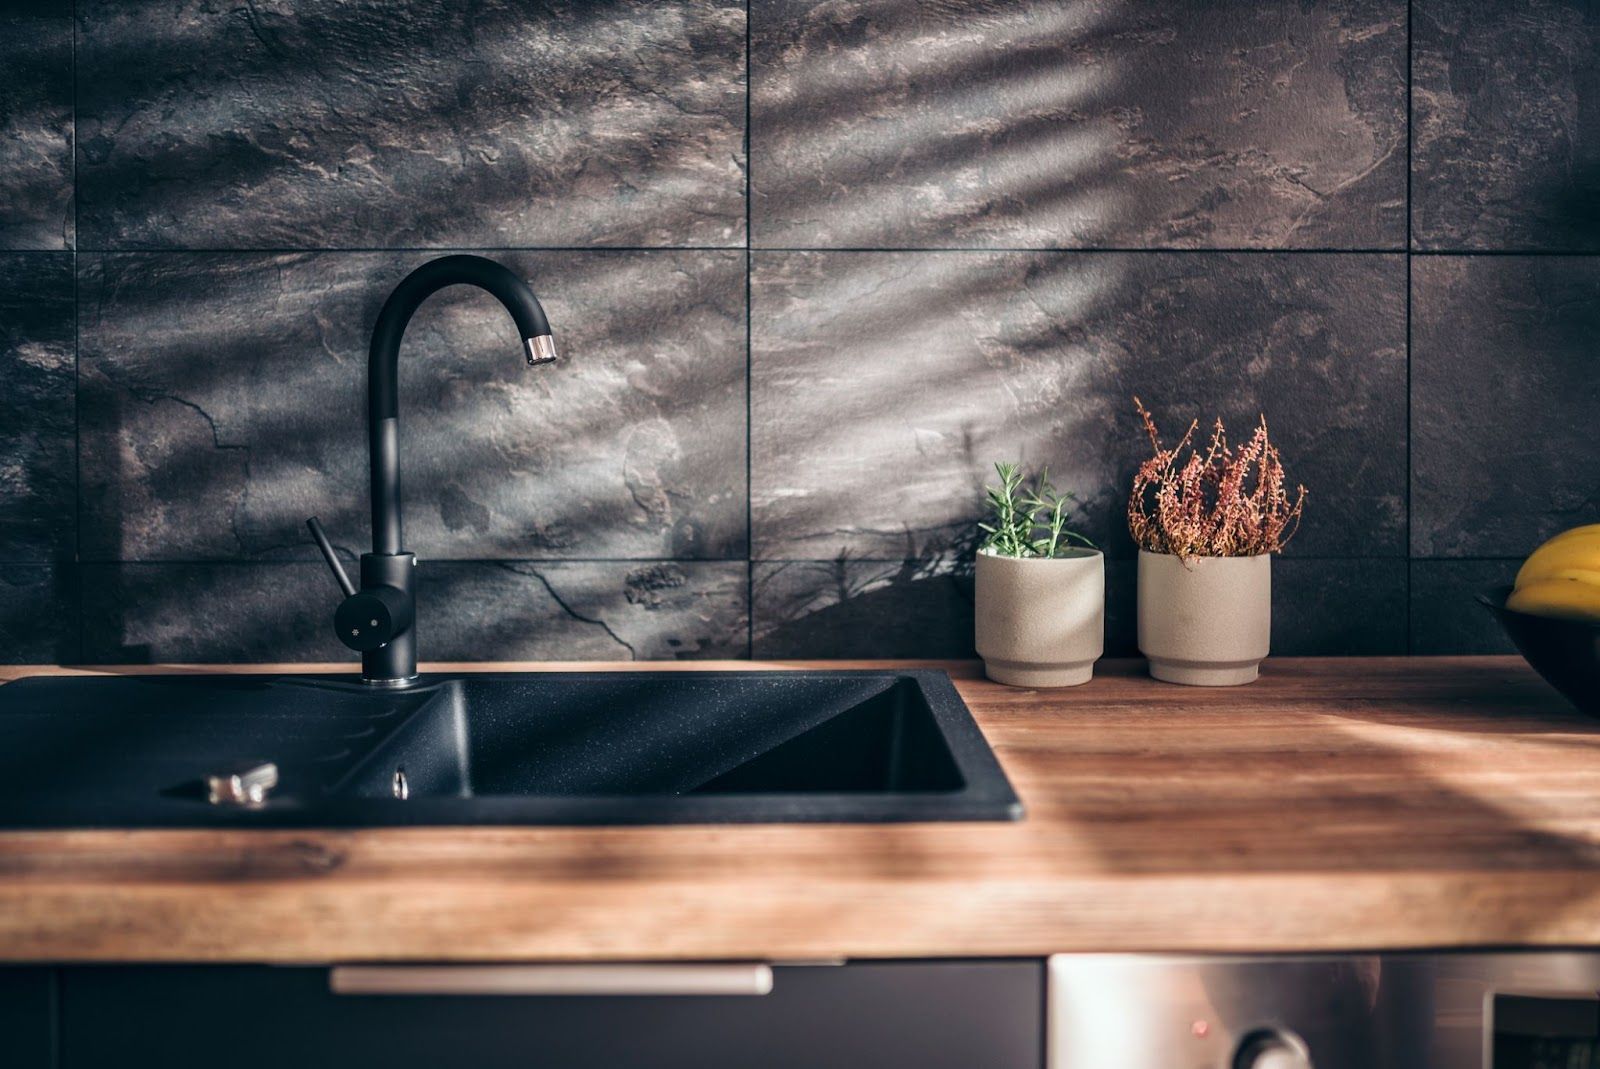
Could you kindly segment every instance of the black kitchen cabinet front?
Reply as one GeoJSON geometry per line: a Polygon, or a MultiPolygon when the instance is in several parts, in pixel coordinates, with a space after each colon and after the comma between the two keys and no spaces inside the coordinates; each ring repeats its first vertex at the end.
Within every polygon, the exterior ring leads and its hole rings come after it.
{"type": "Polygon", "coordinates": [[[771,993],[760,996],[382,996],[333,994],[327,968],[251,966],[143,966],[77,967],[61,969],[61,1069],[226,1064],[232,1069],[370,1065],[393,1069],[531,1069],[748,1069],[825,1069],[864,1065],[879,1069],[1040,1069],[1043,1058],[1043,965],[1037,961],[898,962],[776,967],[771,993]]]}
{"type": "Polygon", "coordinates": [[[0,1065],[10,1069],[50,1069],[54,1064],[56,1010],[54,970],[46,968],[0,968],[0,1065]]]}

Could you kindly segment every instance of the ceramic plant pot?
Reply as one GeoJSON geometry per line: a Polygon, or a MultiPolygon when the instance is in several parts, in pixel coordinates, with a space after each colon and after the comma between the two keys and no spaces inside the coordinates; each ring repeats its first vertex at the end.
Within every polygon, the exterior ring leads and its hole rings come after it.
{"type": "Polygon", "coordinates": [[[1271,615],[1271,556],[1266,554],[1250,557],[1199,557],[1186,562],[1172,555],[1138,552],[1138,646],[1149,660],[1152,677],[1169,682],[1203,686],[1226,686],[1250,683],[1258,677],[1260,663],[1269,652],[1271,615]]]}
{"type": "Polygon", "coordinates": [[[1105,572],[1103,554],[1096,550],[1072,548],[1065,556],[1050,558],[1015,558],[979,552],[976,559],[976,645],[990,679],[1009,685],[1036,688],[1064,687],[1085,683],[1092,677],[1094,661],[1103,654],[1105,572]]]}

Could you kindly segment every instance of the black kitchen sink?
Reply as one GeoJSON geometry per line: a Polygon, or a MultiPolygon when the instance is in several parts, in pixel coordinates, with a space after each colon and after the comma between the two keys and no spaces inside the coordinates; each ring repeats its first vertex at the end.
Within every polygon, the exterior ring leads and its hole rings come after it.
{"type": "Polygon", "coordinates": [[[291,826],[722,823],[731,822],[1014,820],[1022,814],[1015,794],[947,675],[938,671],[631,672],[440,676],[403,691],[374,690],[346,677],[230,676],[28,677],[0,686],[0,827],[291,826]],[[271,763],[278,781],[260,804],[217,804],[208,800],[207,777],[271,763]]]}

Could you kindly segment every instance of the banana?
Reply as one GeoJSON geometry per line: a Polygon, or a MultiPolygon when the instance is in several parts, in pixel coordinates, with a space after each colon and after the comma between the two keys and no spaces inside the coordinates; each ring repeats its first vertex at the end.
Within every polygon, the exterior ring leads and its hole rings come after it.
{"type": "Polygon", "coordinates": [[[1578,536],[1589,536],[1600,535],[1600,524],[1588,524],[1566,530],[1557,534],[1548,540],[1546,544],[1552,543],[1578,536]]]}
{"type": "Polygon", "coordinates": [[[1513,591],[1506,603],[1507,609],[1536,616],[1600,623],[1600,524],[1588,524],[1559,533],[1537,548],[1518,570],[1513,591]]]}
{"type": "Polygon", "coordinates": [[[1600,570],[1600,525],[1588,525],[1560,534],[1543,544],[1529,556],[1517,573],[1515,585],[1519,588],[1541,580],[1552,578],[1562,572],[1574,569],[1585,570],[1600,570]]]}
{"type": "MultiPolygon", "coordinates": [[[[1600,623],[1600,582],[1573,577],[1540,579],[1516,588],[1506,602],[1506,608],[1525,614],[1595,623],[1600,623]]],[[[1600,581],[1600,572],[1584,572],[1595,577],[1600,581]]]]}
{"type": "Polygon", "coordinates": [[[1569,580],[1594,585],[1600,588],[1600,561],[1595,567],[1563,569],[1542,577],[1539,581],[1569,580]]]}

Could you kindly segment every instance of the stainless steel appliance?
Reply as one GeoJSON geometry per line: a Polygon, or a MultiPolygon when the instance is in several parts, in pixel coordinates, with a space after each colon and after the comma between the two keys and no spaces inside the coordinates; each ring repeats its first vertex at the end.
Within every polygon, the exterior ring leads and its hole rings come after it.
{"type": "Polygon", "coordinates": [[[1600,1069],[1600,952],[1533,951],[1304,956],[1057,955],[1049,962],[1049,1069],[1569,1069],[1600,1069]]]}

